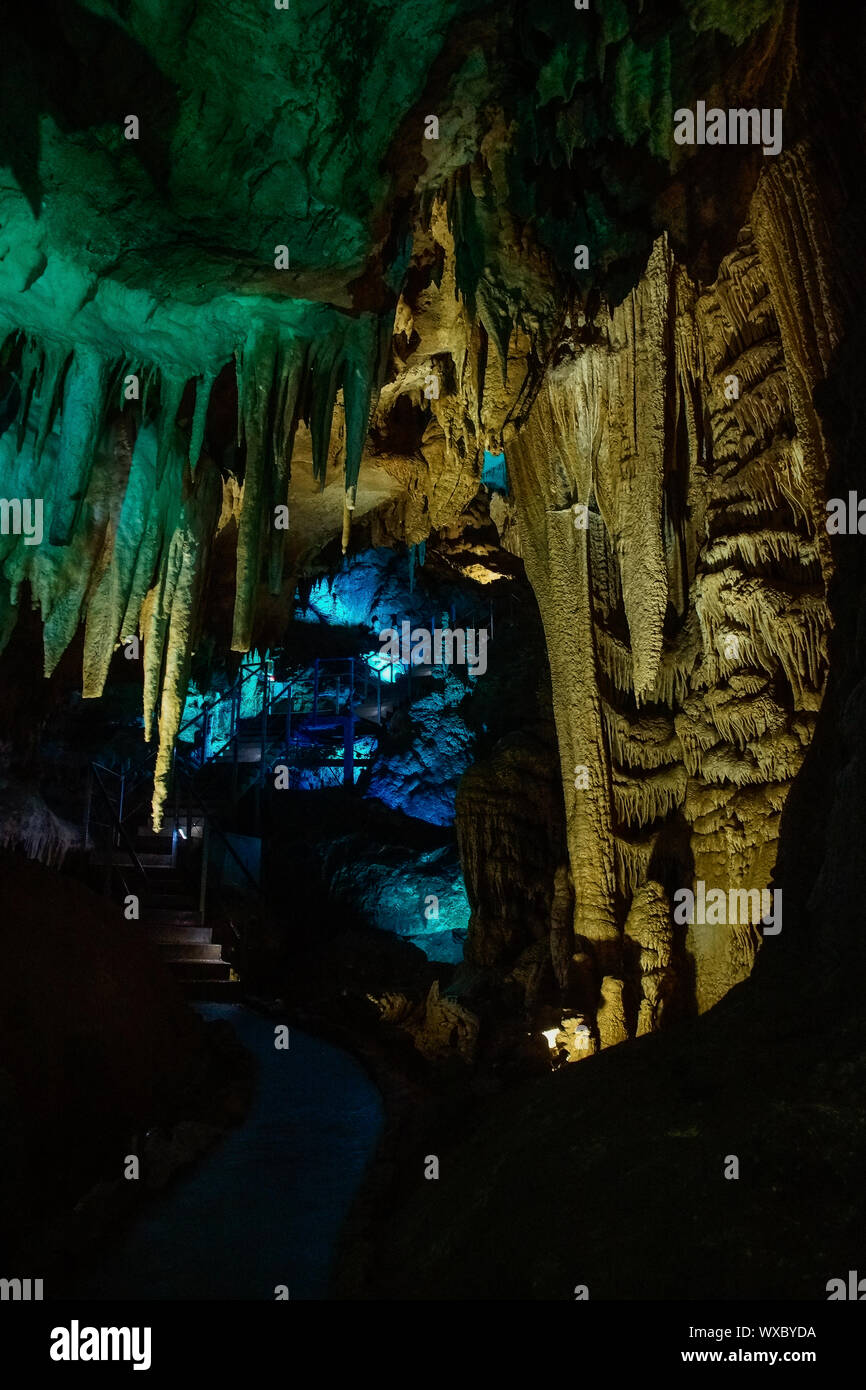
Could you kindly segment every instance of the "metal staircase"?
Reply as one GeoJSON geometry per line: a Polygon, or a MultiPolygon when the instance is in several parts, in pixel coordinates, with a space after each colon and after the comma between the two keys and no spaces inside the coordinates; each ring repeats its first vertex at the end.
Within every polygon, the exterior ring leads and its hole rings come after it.
{"type": "Polygon", "coordinates": [[[125,912],[138,922],[190,996],[212,998],[231,994],[237,983],[223,950],[227,943],[214,942],[208,878],[212,843],[217,839],[252,893],[261,896],[261,884],[232,845],[230,829],[242,800],[256,788],[263,788],[276,767],[286,767],[289,787],[296,787],[312,769],[320,786],[353,786],[361,760],[354,755],[357,735],[378,731],[386,714],[397,704],[397,694],[361,661],[322,659],[278,690],[271,661],[244,662],[231,689],[205,704],[180,730],[173,761],[172,793],[160,831],[153,831],[150,816],[155,750],[137,762],[114,767],[94,762],[90,768],[83,840],[103,892],[123,903],[125,912]]]}

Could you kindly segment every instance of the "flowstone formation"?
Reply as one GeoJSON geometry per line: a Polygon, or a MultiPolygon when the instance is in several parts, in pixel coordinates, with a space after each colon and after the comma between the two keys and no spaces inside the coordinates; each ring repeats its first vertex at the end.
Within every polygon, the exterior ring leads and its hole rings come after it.
{"type": "MultiPolygon", "coordinates": [[[[601,1033],[601,1042],[616,1042],[656,1015],[654,971],[641,963],[649,946],[682,972],[693,962],[697,1006],[707,1007],[750,970],[761,937],[758,921],[681,926],[672,941],[659,925],[658,896],[699,880],[728,889],[764,889],[771,880],[783,803],[810,741],[827,674],[827,551],[822,464],[793,405],[778,317],[752,230],[746,226],[713,285],[700,292],[660,237],[638,287],[600,324],[577,323],[509,451],[527,570],[539,600],[550,655],[575,897],[575,956],[557,965],[560,985],[591,1013],[599,996],[626,990],[626,1008],[601,1033]]],[[[766,218],[767,199],[757,193],[755,215],[766,218]]]]}
{"type": "Polygon", "coordinates": [[[83,692],[99,697],[122,644],[140,639],[145,739],[159,735],[152,813],[160,825],[194,651],[206,636],[225,658],[257,646],[263,610],[276,628],[329,544],[415,547],[443,536],[483,583],[503,572],[480,535],[493,519],[504,551],[521,556],[545,625],[566,820],[564,854],[545,753],[525,739],[465,778],[474,829],[457,819],[472,915],[467,954],[473,964],[517,969],[526,938],[512,894],[528,872],[532,951],[543,929],[562,1008],[604,1046],[660,1026],[667,1008],[707,1008],[750,970],[762,935],[755,919],[720,925],[676,922],[675,893],[696,883],[762,891],[771,881],[783,804],[810,740],[827,673],[826,449],[813,399],[838,343],[815,158],[797,103],[798,7],[774,3],[610,4],[580,13],[553,2],[492,8],[467,1],[251,10],[239,0],[84,0],[51,10],[39,33],[24,11],[9,26],[15,78],[2,119],[0,473],[5,498],[40,501],[40,539],[5,523],[0,541],[0,643],[8,643],[22,602],[41,610],[47,676],[84,626],[83,692]],[[784,153],[677,145],[674,114],[693,104],[784,112],[784,153]],[[521,836],[516,776],[524,762],[546,841],[521,836]],[[211,600],[226,566],[234,568],[231,632],[221,636],[211,600]],[[508,497],[481,488],[485,456],[505,453],[508,497]],[[509,786],[496,807],[498,767],[509,786]]]}

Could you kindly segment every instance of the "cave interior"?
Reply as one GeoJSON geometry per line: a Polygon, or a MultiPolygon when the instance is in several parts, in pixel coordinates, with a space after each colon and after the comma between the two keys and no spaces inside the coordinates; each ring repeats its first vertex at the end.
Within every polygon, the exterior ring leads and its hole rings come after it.
{"type": "Polygon", "coordinates": [[[826,1298],[826,1281],[862,1263],[864,1124],[864,703],[862,455],[864,392],[863,16],[786,0],[388,1],[252,4],[241,0],[9,0],[0,95],[0,1101],[0,1224],[9,1258],[35,1250],[60,1285],[137,1206],[121,1166],[144,1151],[157,1189],[248,1115],[255,1071],[227,1022],[204,1022],[198,1005],[245,1009],[326,1038],[362,1058],[385,1098],[386,1125],[327,1286],[340,1299],[575,1298],[826,1298]],[[420,1181],[432,1153],[443,1177],[420,1181]]]}

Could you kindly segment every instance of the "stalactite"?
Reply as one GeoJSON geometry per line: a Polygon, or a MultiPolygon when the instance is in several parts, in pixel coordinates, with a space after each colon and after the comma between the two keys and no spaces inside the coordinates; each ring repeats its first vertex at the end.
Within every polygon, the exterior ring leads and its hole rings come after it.
{"type": "MultiPolygon", "coordinates": [[[[291,473],[291,459],[298,419],[299,398],[305,367],[307,348],[303,341],[292,338],[287,342],[281,342],[277,372],[277,396],[273,413],[271,503],[275,506],[288,506],[288,492],[291,473]]],[[[286,535],[286,530],[271,524],[268,530],[268,586],[271,594],[278,594],[282,585],[286,535]]]]}
{"type": "Polygon", "coordinates": [[[194,475],[201,453],[205,433],[207,413],[215,378],[214,374],[204,374],[195,381],[195,401],[188,456],[191,471],[194,475]]]}
{"type": "Polygon", "coordinates": [[[767,732],[776,732],[786,728],[789,718],[787,710],[775,701],[766,689],[756,694],[748,694],[738,676],[730,676],[726,685],[717,691],[709,707],[709,716],[722,738],[743,750],[755,739],[767,732]]]}
{"type": "Polygon", "coordinates": [[[156,564],[155,580],[142,603],[140,618],[144,668],[143,697],[144,733],[146,742],[151,740],[163,682],[166,638],[176,591],[182,568],[185,542],[184,523],[187,509],[181,502],[184,474],[188,467],[186,452],[178,439],[167,451],[163,474],[158,483],[158,492],[163,494],[169,522],[161,527],[161,545],[156,564]]]}
{"type": "Polygon", "coordinates": [[[732,535],[717,537],[703,551],[704,563],[709,567],[732,561],[739,561],[758,570],[771,567],[773,562],[789,559],[801,562],[804,566],[819,562],[818,552],[814,545],[805,541],[795,531],[763,530],[750,532],[741,531],[732,535]]]}
{"type": "Polygon", "coordinates": [[[614,840],[615,873],[618,892],[625,899],[630,898],[637,888],[647,881],[650,865],[656,845],[658,837],[655,833],[641,839],[630,839],[618,834],[614,840]]]}
{"type": "Polygon", "coordinates": [[[185,507],[180,530],[173,537],[174,554],[170,556],[168,568],[172,572],[173,582],[169,603],[167,592],[162,598],[163,607],[168,606],[168,624],[161,634],[165,645],[164,674],[162,682],[159,719],[159,747],[154,771],[153,822],[155,829],[161,825],[163,808],[169,789],[174,749],[187,695],[191,654],[193,650],[206,559],[220,502],[220,482],[217,470],[212,464],[199,468],[195,486],[185,507]]]}
{"type": "Polygon", "coordinates": [[[618,821],[636,826],[645,826],[666,815],[682,803],[685,791],[686,771],[681,765],[672,765],[643,776],[614,774],[612,780],[613,802],[618,821]]]}
{"type": "Polygon", "coordinates": [[[517,496],[526,569],[535,590],[545,628],[553,685],[555,714],[566,794],[567,836],[575,890],[575,933],[593,941],[616,938],[613,904],[615,887],[609,765],[604,740],[600,699],[595,676],[595,637],[592,617],[588,530],[576,528],[570,502],[590,494],[592,458],[589,449],[581,448],[575,431],[584,424],[576,420],[565,385],[553,380],[536,403],[527,429],[514,441],[509,454],[509,473],[517,496]],[[573,469],[567,497],[559,497],[555,463],[557,455],[573,469]],[[585,785],[575,791],[575,772],[584,769],[585,785]]]}
{"type": "Polygon", "coordinates": [[[33,451],[33,459],[35,467],[39,467],[46,442],[53,427],[62,398],[65,376],[70,360],[70,355],[65,347],[52,343],[47,343],[44,349],[43,368],[39,391],[39,421],[33,451]]]}
{"type": "Polygon", "coordinates": [[[61,465],[56,474],[52,497],[50,541],[52,545],[66,545],[71,538],[88,485],[94,452],[105,421],[106,393],[110,371],[110,361],[89,346],[77,347],[67,372],[61,417],[60,456],[61,465]]]}
{"type": "Polygon", "coordinates": [[[762,785],[768,780],[790,780],[795,776],[802,762],[804,751],[793,736],[785,733],[778,735],[774,743],[768,740],[748,745],[744,750],[728,745],[718,745],[701,758],[700,776],[709,783],[723,783],[737,786],[762,785]]]}
{"type": "Polygon", "coordinates": [[[604,701],[602,705],[606,738],[613,758],[622,766],[646,770],[650,770],[676,763],[682,754],[672,718],[662,716],[646,717],[640,719],[630,718],[604,701]]]}
{"type": "MultiPolygon", "coordinates": [[[[267,332],[250,336],[238,361],[239,417],[246,446],[246,459],[237,547],[236,593],[231,648],[242,653],[250,649],[255,601],[260,575],[263,533],[266,522],[267,476],[273,437],[269,415],[277,356],[277,340],[274,334],[267,332]]],[[[316,435],[314,431],[314,469],[318,478],[321,469],[316,454],[316,435]]]]}
{"type": "Polygon", "coordinates": [[[632,692],[632,660],[630,651],[626,644],[599,626],[596,633],[600,666],[619,691],[624,692],[632,692]]]}
{"type": "Polygon", "coordinates": [[[683,710],[676,715],[675,721],[677,734],[682,748],[684,765],[690,776],[700,776],[704,754],[719,742],[719,732],[706,713],[700,701],[687,701],[683,710]]]}
{"type": "Polygon", "coordinates": [[[148,451],[145,440],[152,442],[152,434],[141,430],[133,447],[130,440],[130,431],[120,426],[113,441],[114,460],[125,484],[112,499],[112,508],[109,520],[108,557],[87,605],[83,665],[83,694],[85,698],[98,697],[103,691],[112,655],[118,642],[137,631],[139,600],[132,628],[124,627],[124,621],[131,594],[138,555],[149,530],[149,514],[154,482],[153,451],[148,451]],[[150,467],[143,465],[143,456],[150,452],[150,467]]]}
{"type": "Polygon", "coordinates": [[[51,867],[60,868],[69,852],[80,847],[80,832],[78,828],[59,818],[36,791],[15,791],[11,789],[0,795],[0,845],[7,849],[23,850],[29,859],[35,859],[51,867]]]}
{"type": "Polygon", "coordinates": [[[662,649],[663,625],[668,599],[667,571],[662,534],[662,493],[666,452],[667,352],[672,259],[664,237],[654,244],[644,277],[628,301],[614,309],[610,333],[610,375],[608,385],[608,441],[606,451],[599,450],[594,484],[599,506],[620,561],[625,611],[629,626],[634,667],[633,686],[637,701],[647,697],[655,682],[662,649]]]}
{"type": "Polygon", "coordinates": [[[176,446],[176,421],[186,384],[186,374],[166,371],[161,373],[159,413],[157,427],[158,446],[156,470],[156,486],[160,486],[169,455],[176,446]]]}
{"type": "Polygon", "coordinates": [[[314,477],[324,486],[327,466],[333,414],[343,366],[340,343],[329,337],[314,342],[311,353],[310,368],[312,401],[310,409],[309,422],[312,444],[314,477]]]}
{"type": "Polygon", "coordinates": [[[360,365],[349,360],[346,364],[342,382],[345,411],[346,436],[345,480],[347,492],[357,487],[362,454],[368,427],[373,382],[372,377],[373,363],[369,360],[360,365]]]}
{"type": "Polygon", "coordinates": [[[801,144],[783,152],[772,168],[764,171],[758,184],[753,202],[755,233],[777,313],[784,352],[788,382],[801,450],[806,501],[814,534],[818,537],[825,581],[832,571],[825,521],[824,494],[827,448],[813,398],[815,386],[828,372],[839,338],[839,310],[830,287],[831,241],[808,151],[801,144]]]}
{"type": "Polygon", "coordinates": [[[20,375],[20,393],[21,397],[17,423],[17,445],[19,452],[24,444],[25,432],[33,396],[43,371],[43,355],[41,347],[37,341],[24,335],[20,375]]]}

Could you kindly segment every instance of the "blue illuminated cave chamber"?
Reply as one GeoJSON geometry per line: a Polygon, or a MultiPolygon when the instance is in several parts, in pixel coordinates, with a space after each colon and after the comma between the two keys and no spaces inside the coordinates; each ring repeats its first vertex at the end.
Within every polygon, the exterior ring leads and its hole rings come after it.
{"type": "MultiPolygon", "coordinates": [[[[459,781],[471,764],[484,724],[471,713],[490,669],[496,621],[495,585],[468,579],[419,547],[363,549],[333,571],[301,585],[289,642],[296,654],[300,633],[306,653],[318,650],[319,700],[334,700],[333,688],[322,694],[327,657],[338,646],[352,655],[356,702],[354,777],[360,825],[375,814],[378,834],[370,836],[362,829],[327,847],[329,893],[377,928],[411,941],[433,960],[459,962],[471,914],[456,847],[455,802],[459,781]],[[389,844],[381,829],[389,816],[397,831],[410,824],[424,832],[419,845],[389,844]]],[[[290,655],[296,690],[316,679],[315,663],[302,672],[298,658],[290,655]]],[[[312,771],[292,783],[299,791],[326,785],[324,774],[312,771]]]]}
{"type": "MultiPolygon", "coordinates": [[[[335,537],[306,553],[274,622],[262,624],[248,654],[219,658],[219,642],[198,642],[178,743],[178,759],[191,769],[206,802],[231,809],[227,848],[219,845],[219,879],[243,893],[248,869],[264,883],[271,916],[286,951],[320,950],[352,932],[364,932],[373,957],[378,949],[369,932],[407,963],[410,976],[432,965],[460,966],[473,928],[473,890],[490,849],[474,841],[473,816],[461,829],[457,796],[462,785],[514,731],[537,719],[539,677],[546,672],[543,651],[525,640],[538,615],[517,554],[503,542],[511,512],[504,455],[489,454],[480,469],[478,493],[449,529],[433,531],[419,544],[400,543],[393,517],[371,523],[355,525],[347,555],[335,537]],[[465,854],[473,875],[467,890],[465,854]]],[[[485,821],[497,800],[492,782],[478,814],[485,821]]]]}
{"type": "Polygon", "coordinates": [[[508,497],[509,491],[506,463],[506,457],[504,453],[494,453],[487,450],[484,451],[481,483],[492,493],[496,492],[508,497]]]}
{"type": "Polygon", "coordinates": [[[367,639],[358,655],[364,667],[382,688],[383,720],[363,793],[410,817],[443,827],[453,825],[457,783],[471,762],[474,738],[466,716],[478,683],[484,680],[490,653],[493,598],[479,585],[456,582],[435,583],[422,568],[413,574],[413,553],[368,549],[333,577],[316,580],[298,614],[303,621],[364,631],[367,639]]]}
{"type": "Polygon", "coordinates": [[[299,581],[293,614],[279,641],[253,650],[230,667],[195,669],[181,724],[178,756],[194,766],[199,785],[235,789],[232,856],[260,853],[265,877],[279,877],[282,859],[301,835],[311,857],[304,872],[321,878],[337,927],[344,916],[419,947],[430,960],[455,964],[461,961],[471,913],[457,847],[455,808],[458,786],[489,733],[483,690],[497,679],[496,633],[507,628],[510,576],[480,563],[471,537],[445,538],[440,547],[366,547],[299,581]],[[334,822],[335,798],[343,807],[334,822]]]}

